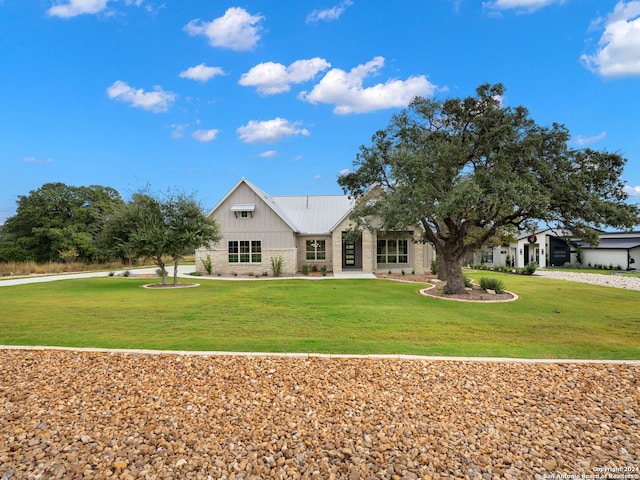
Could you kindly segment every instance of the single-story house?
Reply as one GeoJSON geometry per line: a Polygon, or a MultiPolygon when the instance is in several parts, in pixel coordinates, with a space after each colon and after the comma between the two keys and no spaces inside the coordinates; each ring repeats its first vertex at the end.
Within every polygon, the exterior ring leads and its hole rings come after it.
{"type": "Polygon", "coordinates": [[[421,274],[430,270],[431,262],[435,257],[432,245],[413,242],[420,236],[418,228],[378,234],[364,229],[357,239],[347,233],[354,227],[349,216],[355,206],[353,200],[344,195],[272,196],[264,192],[243,177],[220,201],[208,214],[218,222],[223,238],[218,244],[200,247],[196,252],[196,270],[205,272],[204,261],[211,260],[212,273],[221,274],[261,275],[265,272],[272,274],[272,259],[282,258],[282,273],[288,276],[300,271],[304,265],[336,273],[348,270],[367,272],[385,272],[389,271],[421,274]]]}
{"type": "Polygon", "coordinates": [[[599,266],[603,267],[611,267],[628,270],[636,270],[640,265],[640,232],[605,232],[600,235],[600,241],[598,245],[593,245],[580,241],[572,242],[582,250],[583,265],[599,266]]]}
{"type": "Polygon", "coordinates": [[[572,237],[569,232],[558,229],[549,228],[519,236],[516,242],[501,246],[490,245],[474,253],[472,263],[485,263],[489,265],[509,265],[515,267],[523,267],[532,262],[536,263],[539,268],[555,267],[578,263],[578,248],[581,252],[583,266],[599,266],[626,269],[637,269],[640,261],[640,232],[600,232],[600,242],[596,245],[592,245],[572,237]]]}

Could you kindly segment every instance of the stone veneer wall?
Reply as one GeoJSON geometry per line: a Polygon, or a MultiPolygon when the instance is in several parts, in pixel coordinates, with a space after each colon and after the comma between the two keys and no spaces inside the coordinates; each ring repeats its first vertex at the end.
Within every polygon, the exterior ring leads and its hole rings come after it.
{"type": "Polygon", "coordinates": [[[297,270],[297,248],[289,249],[262,249],[262,263],[240,263],[232,264],[228,262],[228,251],[220,249],[198,249],[196,252],[196,272],[207,273],[202,263],[206,259],[207,253],[211,258],[213,276],[218,274],[225,275],[233,274],[244,275],[252,274],[256,276],[261,276],[264,272],[268,272],[269,276],[273,275],[271,263],[271,258],[282,257],[283,261],[282,268],[282,275],[294,275],[297,270]]]}
{"type": "Polygon", "coordinates": [[[371,273],[377,271],[376,264],[377,235],[366,229],[362,231],[362,272],[371,273]]]}
{"type": "Polygon", "coordinates": [[[333,271],[333,243],[331,237],[327,236],[315,235],[317,236],[302,236],[298,237],[298,270],[301,270],[302,266],[306,264],[310,266],[317,265],[319,269],[323,266],[327,266],[327,271],[333,271]],[[306,240],[325,240],[326,256],[326,261],[312,260],[306,260],[306,240]]]}

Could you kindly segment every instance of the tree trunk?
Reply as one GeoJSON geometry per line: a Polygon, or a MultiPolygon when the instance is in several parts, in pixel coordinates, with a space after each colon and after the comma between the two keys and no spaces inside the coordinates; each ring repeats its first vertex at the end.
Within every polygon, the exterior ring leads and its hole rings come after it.
{"type": "Polygon", "coordinates": [[[444,294],[462,294],[466,293],[462,268],[459,259],[452,255],[445,257],[445,265],[443,266],[446,271],[446,284],[444,288],[444,294]]]}
{"type": "Polygon", "coordinates": [[[436,260],[438,267],[437,278],[442,281],[447,281],[447,270],[446,266],[447,262],[444,254],[442,251],[436,250],[436,260]]]}
{"type": "Polygon", "coordinates": [[[176,286],[178,282],[178,263],[179,263],[178,259],[174,259],[174,268],[173,281],[173,285],[176,286]]]}
{"type": "Polygon", "coordinates": [[[161,271],[162,283],[163,286],[166,285],[167,273],[165,266],[165,264],[161,257],[160,258],[156,258],[156,262],[155,262],[159,267],[161,271]]]}

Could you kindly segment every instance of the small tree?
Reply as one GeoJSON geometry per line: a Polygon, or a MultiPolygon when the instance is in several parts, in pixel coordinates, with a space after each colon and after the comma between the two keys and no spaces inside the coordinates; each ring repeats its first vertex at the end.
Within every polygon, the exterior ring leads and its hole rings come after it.
{"type": "Polygon", "coordinates": [[[177,284],[178,262],[186,255],[202,245],[216,243],[222,238],[217,223],[211,218],[205,215],[201,207],[192,197],[182,194],[170,195],[161,206],[166,229],[167,252],[173,260],[174,266],[173,284],[177,284]]]}
{"type": "Polygon", "coordinates": [[[166,258],[172,259],[174,267],[173,285],[177,285],[177,276],[179,261],[187,254],[202,245],[219,242],[221,236],[217,223],[211,218],[207,217],[198,203],[190,196],[182,194],[169,194],[163,199],[156,199],[145,191],[140,191],[132,196],[132,200],[113,215],[106,230],[111,233],[122,252],[131,252],[137,257],[150,258],[160,269],[163,286],[167,283],[166,258]]]}

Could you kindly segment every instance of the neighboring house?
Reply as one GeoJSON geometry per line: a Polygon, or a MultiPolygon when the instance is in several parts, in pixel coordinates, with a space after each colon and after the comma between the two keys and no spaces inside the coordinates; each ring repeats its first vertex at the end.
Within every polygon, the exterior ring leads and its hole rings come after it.
{"type": "Polygon", "coordinates": [[[485,263],[489,265],[510,265],[514,267],[523,267],[534,261],[540,268],[564,266],[566,264],[577,264],[578,257],[577,253],[579,247],[582,254],[582,266],[600,266],[627,269],[637,269],[640,261],[640,232],[600,232],[600,243],[594,246],[573,238],[569,232],[563,230],[549,228],[532,233],[524,234],[515,242],[508,245],[496,246],[490,245],[474,253],[473,258],[473,263],[485,263]]]}
{"type": "Polygon", "coordinates": [[[610,267],[632,270],[638,269],[640,265],[640,232],[603,232],[600,237],[600,242],[597,246],[593,246],[587,243],[578,241],[574,242],[576,246],[581,248],[583,259],[583,265],[610,267]]]}
{"type": "Polygon", "coordinates": [[[349,216],[355,204],[348,196],[338,195],[271,196],[243,178],[235,185],[208,214],[219,223],[223,237],[218,244],[199,248],[196,252],[196,270],[205,272],[203,261],[209,256],[215,274],[261,275],[265,272],[271,273],[271,259],[282,258],[282,274],[291,275],[301,270],[303,265],[320,269],[325,266],[328,271],[337,273],[346,270],[369,272],[405,271],[419,274],[429,271],[434,254],[431,245],[412,242],[419,237],[418,228],[380,234],[365,229],[357,239],[347,234],[353,226],[349,216]]]}

